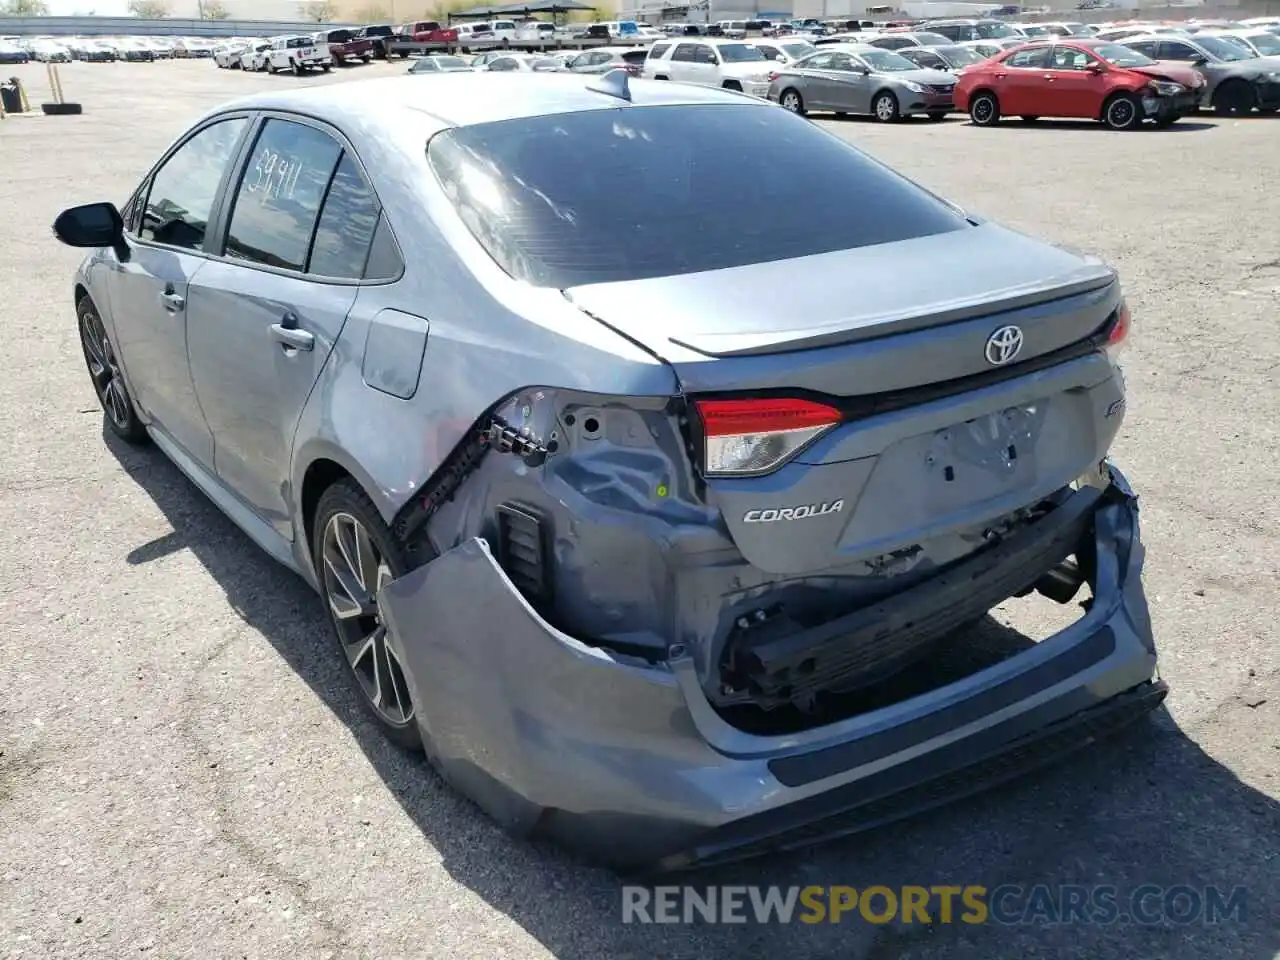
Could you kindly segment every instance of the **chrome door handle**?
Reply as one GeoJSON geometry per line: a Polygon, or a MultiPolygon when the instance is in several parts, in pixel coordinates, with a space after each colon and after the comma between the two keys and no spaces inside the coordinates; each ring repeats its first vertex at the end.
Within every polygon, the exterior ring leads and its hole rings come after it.
{"type": "Polygon", "coordinates": [[[280,323],[270,325],[270,331],[273,338],[285,346],[300,350],[309,351],[313,349],[315,340],[314,335],[310,332],[280,323]]]}
{"type": "Polygon", "coordinates": [[[1005,79],[1007,78],[1007,74],[999,73],[995,74],[995,79],[1005,79]]]}
{"type": "Polygon", "coordinates": [[[162,305],[168,312],[175,313],[184,310],[185,306],[185,299],[181,295],[171,292],[165,292],[160,295],[160,300],[162,305]]]}

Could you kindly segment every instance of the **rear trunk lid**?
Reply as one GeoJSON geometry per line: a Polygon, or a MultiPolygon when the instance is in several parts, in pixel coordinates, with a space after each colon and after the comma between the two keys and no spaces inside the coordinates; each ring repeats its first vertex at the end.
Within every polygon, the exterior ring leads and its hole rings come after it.
{"type": "MultiPolygon", "coordinates": [[[[708,494],[746,560],[773,574],[811,574],[861,562],[887,574],[945,564],[983,545],[982,526],[1032,504],[1083,473],[1104,455],[1119,426],[1124,397],[1110,361],[1093,340],[1121,305],[1114,273],[1099,261],[1066,252],[994,224],[974,229],[796,259],[689,275],[569,288],[564,294],[580,308],[671,364],[690,398],[785,396],[815,399],[842,411],[842,422],[781,466],[762,476],[708,477],[708,494]],[[1012,357],[994,356],[987,348],[997,331],[1017,327],[1019,348],[1012,357]]],[[[699,456],[695,415],[694,456],[699,456]]]]}

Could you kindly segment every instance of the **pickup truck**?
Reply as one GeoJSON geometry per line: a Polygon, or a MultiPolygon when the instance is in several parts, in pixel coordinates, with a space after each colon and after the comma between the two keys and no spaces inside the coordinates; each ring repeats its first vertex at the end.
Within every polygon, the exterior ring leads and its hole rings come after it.
{"type": "Polygon", "coordinates": [[[389,59],[387,44],[398,37],[395,28],[388,24],[371,24],[363,27],[355,33],[356,39],[364,39],[370,41],[372,48],[372,55],[380,59],[389,59]]]}
{"type": "Polygon", "coordinates": [[[328,49],[319,45],[314,36],[283,36],[273,40],[265,58],[267,71],[271,73],[288,70],[300,75],[315,66],[328,73],[333,63],[328,49]]]}
{"type": "Polygon", "coordinates": [[[456,29],[444,26],[440,22],[428,20],[404,24],[396,29],[396,35],[386,43],[388,54],[406,58],[411,53],[422,53],[454,47],[458,44],[458,33],[456,29]]]}
{"type": "Polygon", "coordinates": [[[320,44],[326,45],[333,62],[341,66],[350,60],[361,60],[367,64],[373,58],[375,46],[372,39],[358,36],[356,32],[350,29],[341,28],[319,33],[315,37],[320,44]]]}

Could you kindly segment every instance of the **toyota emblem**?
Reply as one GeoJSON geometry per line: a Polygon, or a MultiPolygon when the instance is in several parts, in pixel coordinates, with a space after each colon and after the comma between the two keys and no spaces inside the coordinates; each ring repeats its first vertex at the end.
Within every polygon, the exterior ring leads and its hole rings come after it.
{"type": "Polygon", "coordinates": [[[998,329],[987,338],[985,349],[985,355],[988,362],[996,366],[1008,364],[1020,354],[1024,341],[1023,333],[1019,327],[1012,325],[1008,325],[998,329]]]}

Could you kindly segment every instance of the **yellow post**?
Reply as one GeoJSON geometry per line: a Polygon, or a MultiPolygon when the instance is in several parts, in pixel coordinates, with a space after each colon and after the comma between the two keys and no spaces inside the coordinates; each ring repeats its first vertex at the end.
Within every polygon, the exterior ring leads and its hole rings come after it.
{"type": "Polygon", "coordinates": [[[30,104],[26,94],[25,87],[20,80],[17,80],[21,108],[24,113],[29,113],[31,110],[30,104]]]}

